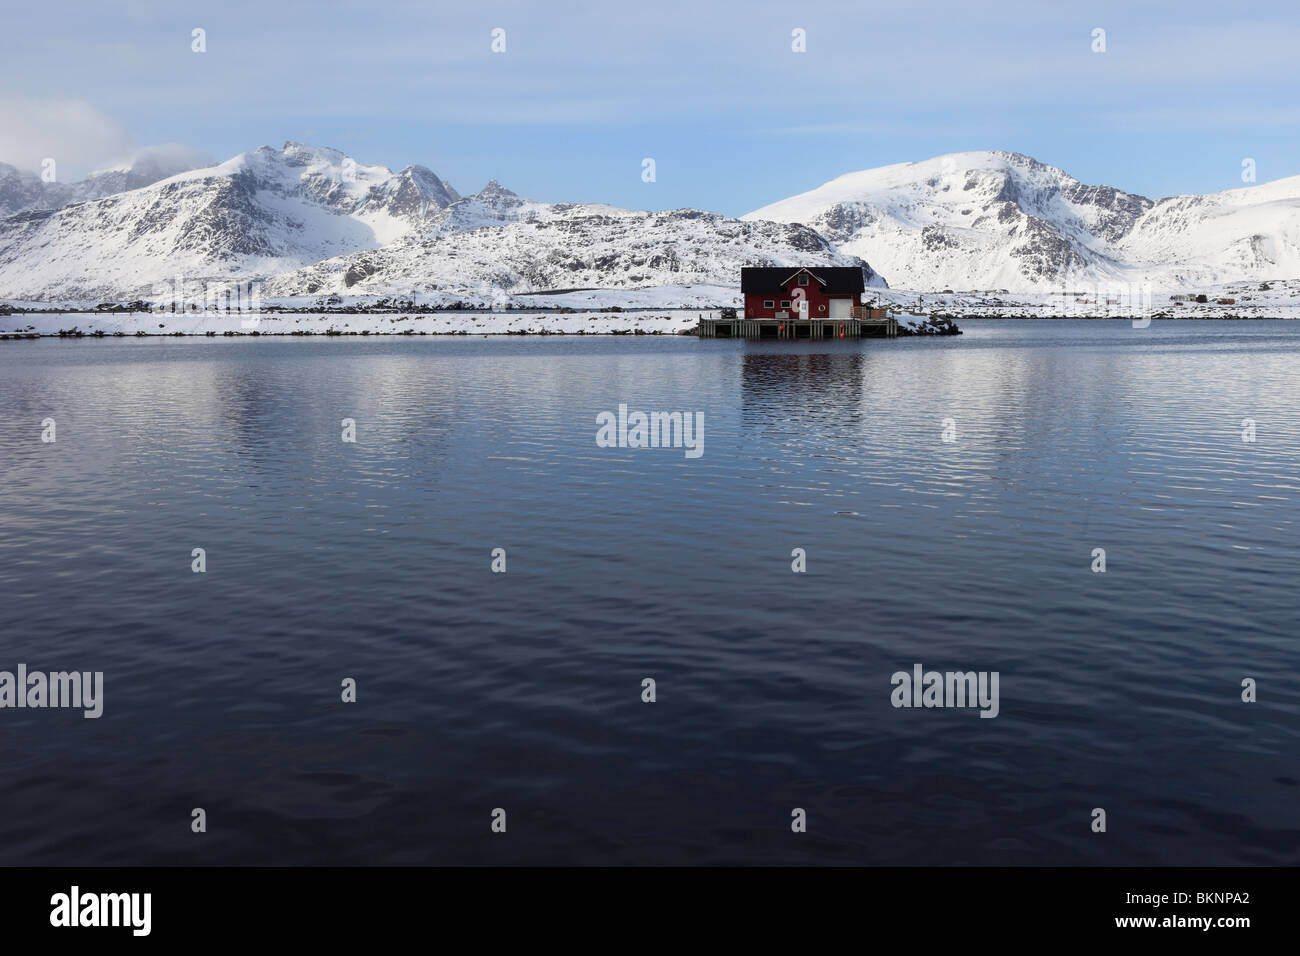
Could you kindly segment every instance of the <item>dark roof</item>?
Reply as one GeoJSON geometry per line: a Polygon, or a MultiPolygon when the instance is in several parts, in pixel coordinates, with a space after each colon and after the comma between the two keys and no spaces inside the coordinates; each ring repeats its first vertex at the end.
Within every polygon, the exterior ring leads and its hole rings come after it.
{"type": "MultiPolygon", "coordinates": [[[[784,288],[784,283],[800,271],[800,267],[785,266],[781,267],[741,267],[741,293],[756,293],[775,292],[784,288]]],[[[809,273],[824,283],[824,291],[829,294],[862,293],[865,289],[863,270],[859,267],[808,267],[809,273]]]]}

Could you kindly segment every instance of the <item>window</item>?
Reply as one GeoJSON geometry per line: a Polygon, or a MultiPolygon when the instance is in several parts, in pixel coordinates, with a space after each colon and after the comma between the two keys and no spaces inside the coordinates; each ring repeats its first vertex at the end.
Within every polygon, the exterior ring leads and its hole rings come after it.
{"type": "Polygon", "coordinates": [[[775,300],[763,300],[763,308],[773,308],[775,305],[775,300]]]}
{"type": "Polygon", "coordinates": [[[790,300],[781,300],[781,308],[786,309],[790,308],[790,300]]]}
{"type": "Polygon", "coordinates": [[[807,274],[802,274],[799,276],[799,280],[798,284],[801,286],[807,286],[809,283],[809,278],[807,274]]]}

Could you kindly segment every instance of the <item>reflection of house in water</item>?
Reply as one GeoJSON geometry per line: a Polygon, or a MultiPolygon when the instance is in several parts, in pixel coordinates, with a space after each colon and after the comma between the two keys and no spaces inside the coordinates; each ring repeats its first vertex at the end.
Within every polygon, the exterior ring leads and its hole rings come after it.
{"type": "Polygon", "coordinates": [[[747,351],[743,356],[741,369],[742,415],[749,423],[766,422],[859,422],[862,412],[863,388],[868,370],[869,352],[855,351],[811,353],[792,353],[784,351],[747,351]]]}

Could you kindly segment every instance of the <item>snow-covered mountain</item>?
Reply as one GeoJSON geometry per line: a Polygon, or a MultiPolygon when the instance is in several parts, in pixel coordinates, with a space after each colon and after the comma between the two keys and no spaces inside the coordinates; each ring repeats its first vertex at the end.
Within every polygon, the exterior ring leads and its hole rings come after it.
{"type": "Polygon", "coordinates": [[[963,153],[847,174],[809,192],[757,209],[742,219],[802,223],[817,230],[843,251],[869,259],[893,287],[927,291],[996,289],[1024,292],[1110,282],[1149,282],[1158,288],[1178,288],[1191,284],[1284,278],[1300,275],[1300,177],[1204,196],[1182,196],[1155,201],[1110,187],[1085,185],[1061,170],[1017,153],[991,151],[963,153]]]}
{"type": "Polygon", "coordinates": [[[1189,195],[1158,200],[1114,246],[1137,273],[1152,279],[1157,287],[1171,288],[1202,283],[1221,283],[1300,278],[1300,175],[1263,184],[1206,195],[1189,195]]]}
{"type": "Polygon", "coordinates": [[[735,286],[741,266],[795,264],[861,266],[869,283],[884,286],[880,278],[855,256],[839,253],[811,228],[781,223],[748,223],[692,209],[650,214],[601,204],[546,203],[523,199],[494,181],[465,199],[428,169],[414,165],[395,173],[382,166],[363,166],[335,150],[289,143],[280,150],[264,147],[217,165],[171,176],[139,188],[53,209],[33,207],[0,221],[0,297],[29,300],[158,298],[158,290],[180,279],[188,287],[260,279],[264,295],[458,293],[485,301],[512,293],[578,288],[634,289],[668,285],[735,286]]]}
{"type": "Polygon", "coordinates": [[[360,165],[336,150],[288,143],[281,150],[263,147],[220,164],[174,175],[144,187],[54,209],[31,209],[0,221],[0,296],[29,299],[149,297],[154,285],[181,277],[187,282],[262,278],[356,250],[378,248],[401,237],[461,197],[429,170],[415,165],[395,173],[385,167],[360,165]]]}
{"type": "Polygon", "coordinates": [[[1142,282],[1165,290],[1300,277],[1300,177],[1209,195],[1153,200],[1110,187],[1084,185],[1059,169],[1008,152],[968,152],[850,174],[737,219],[692,209],[648,213],[600,204],[550,203],[524,199],[494,181],[466,198],[428,169],[361,165],[337,150],[288,142],[282,149],[263,147],[220,164],[179,172],[141,161],[67,185],[42,183],[31,175],[0,165],[0,299],[42,300],[155,298],[163,284],[258,281],[267,296],[459,294],[480,301],[559,289],[645,290],[656,287],[736,287],[742,265],[848,265],[862,267],[870,285],[928,292],[955,290],[1059,291],[1110,282],[1142,282]]]}
{"type": "Polygon", "coordinates": [[[93,173],[84,180],[69,183],[57,182],[46,183],[35,173],[20,170],[6,163],[0,163],[0,218],[20,212],[41,209],[52,210],[74,203],[98,199],[119,193],[148,186],[170,176],[196,168],[193,151],[161,147],[143,151],[129,162],[93,173]]]}
{"type": "Polygon", "coordinates": [[[664,212],[635,211],[600,204],[544,203],[525,200],[493,181],[481,192],[456,202],[431,217],[425,227],[384,248],[335,258],[271,279],[264,288],[267,295],[351,294],[408,295],[448,290],[486,301],[498,295],[581,288],[636,288],[691,285],[735,286],[741,266],[799,264],[862,267],[868,285],[885,286],[869,265],[856,257],[837,252],[817,232],[802,226],[769,222],[750,223],[688,208],[664,212]]]}

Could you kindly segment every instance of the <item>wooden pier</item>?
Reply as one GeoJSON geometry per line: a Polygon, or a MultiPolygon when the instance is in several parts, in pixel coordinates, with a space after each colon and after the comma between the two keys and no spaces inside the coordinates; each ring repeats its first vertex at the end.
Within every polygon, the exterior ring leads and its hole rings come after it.
{"type": "Polygon", "coordinates": [[[747,318],[721,313],[710,313],[699,322],[698,335],[702,338],[791,339],[822,339],[880,337],[896,337],[898,328],[896,319],[883,309],[864,307],[853,307],[851,316],[838,318],[806,318],[778,313],[775,318],[747,318]]]}

